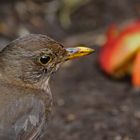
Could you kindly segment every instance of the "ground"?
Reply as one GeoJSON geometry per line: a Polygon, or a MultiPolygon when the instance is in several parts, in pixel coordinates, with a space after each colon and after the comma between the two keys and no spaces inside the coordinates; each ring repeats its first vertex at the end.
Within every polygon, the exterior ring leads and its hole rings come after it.
{"type": "Polygon", "coordinates": [[[97,60],[97,53],[79,60],[77,60],[68,67],[62,69],[54,76],[51,84],[53,88],[53,93],[55,101],[55,105],[52,119],[49,124],[47,137],[51,140],[63,140],[61,139],[70,140],[140,140],[140,135],[139,133],[140,129],[140,94],[139,90],[134,89],[130,86],[130,82],[126,80],[122,81],[113,81],[112,79],[105,77],[102,73],[98,68],[96,60],[97,60]]]}

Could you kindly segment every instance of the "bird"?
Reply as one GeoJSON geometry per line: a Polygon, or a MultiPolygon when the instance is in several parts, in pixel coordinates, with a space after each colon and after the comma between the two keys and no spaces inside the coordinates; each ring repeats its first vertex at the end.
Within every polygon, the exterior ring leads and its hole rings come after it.
{"type": "Polygon", "coordinates": [[[91,54],[94,50],[90,48],[81,46],[70,48],[64,48],[63,45],[51,38],[46,35],[36,34],[30,34],[18,38],[8,44],[0,53],[0,140],[36,140],[41,139],[46,132],[47,125],[52,108],[53,104],[53,100],[51,92],[49,85],[49,81],[50,77],[60,66],[62,64],[66,61],[86,55],[91,54]]]}

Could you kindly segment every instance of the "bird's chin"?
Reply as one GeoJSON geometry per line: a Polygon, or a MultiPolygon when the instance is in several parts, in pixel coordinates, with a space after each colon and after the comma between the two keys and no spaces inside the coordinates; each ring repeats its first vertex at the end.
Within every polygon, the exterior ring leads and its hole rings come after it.
{"type": "Polygon", "coordinates": [[[41,89],[49,93],[50,90],[49,85],[49,81],[50,77],[46,77],[46,79],[45,77],[43,81],[42,79],[41,88],[41,89]],[[49,90],[49,91],[48,92],[48,90],[49,90]]]}
{"type": "Polygon", "coordinates": [[[51,73],[52,74],[56,73],[58,69],[59,69],[62,64],[63,63],[59,63],[57,64],[52,68],[51,73]]]}

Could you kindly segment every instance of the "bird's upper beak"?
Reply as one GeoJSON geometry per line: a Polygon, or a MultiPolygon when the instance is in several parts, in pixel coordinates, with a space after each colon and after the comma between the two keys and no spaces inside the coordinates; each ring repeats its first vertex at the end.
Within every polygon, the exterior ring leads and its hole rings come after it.
{"type": "Polygon", "coordinates": [[[67,53],[66,60],[70,60],[76,58],[77,58],[90,54],[94,52],[94,49],[88,48],[89,47],[77,46],[79,47],[71,48],[66,48],[67,53]]]}

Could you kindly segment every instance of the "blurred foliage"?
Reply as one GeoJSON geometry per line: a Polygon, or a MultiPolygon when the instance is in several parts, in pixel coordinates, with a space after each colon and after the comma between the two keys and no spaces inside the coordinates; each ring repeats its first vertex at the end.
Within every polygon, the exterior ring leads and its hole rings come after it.
{"type": "Polygon", "coordinates": [[[92,32],[97,29],[101,29],[107,26],[112,22],[119,22],[129,19],[139,17],[140,13],[140,5],[139,1],[135,0],[132,3],[132,0],[112,0],[109,2],[102,0],[4,0],[0,1],[0,34],[11,38],[12,39],[20,35],[23,35],[29,33],[36,33],[47,34],[54,37],[58,39],[62,39],[68,35],[73,34],[86,32],[90,31],[92,32]]]}
{"type": "Polygon", "coordinates": [[[59,10],[59,18],[61,25],[65,28],[69,27],[71,23],[71,18],[70,18],[72,13],[80,7],[90,1],[91,0],[61,0],[59,10]]]}
{"type": "Polygon", "coordinates": [[[47,1],[43,0],[32,0],[18,1],[14,0],[16,1],[4,1],[6,2],[1,1],[0,10],[0,33],[5,35],[7,36],[11,35],[12,37],[15,36],[22,35],[26,34],[30,32],[45,33],[47,29],[48,33],[49,31],[49,27],[54,28],[59,34],[59,29],[56,27],[60,25],[64,28],[67,27],[71,24],[71,19],[70,17],[73,12],[78,8],[89,1],[90,0],[84,0],[86,1],[80,0],[50,0],[52,1],[48,0],[47,1]]]}

